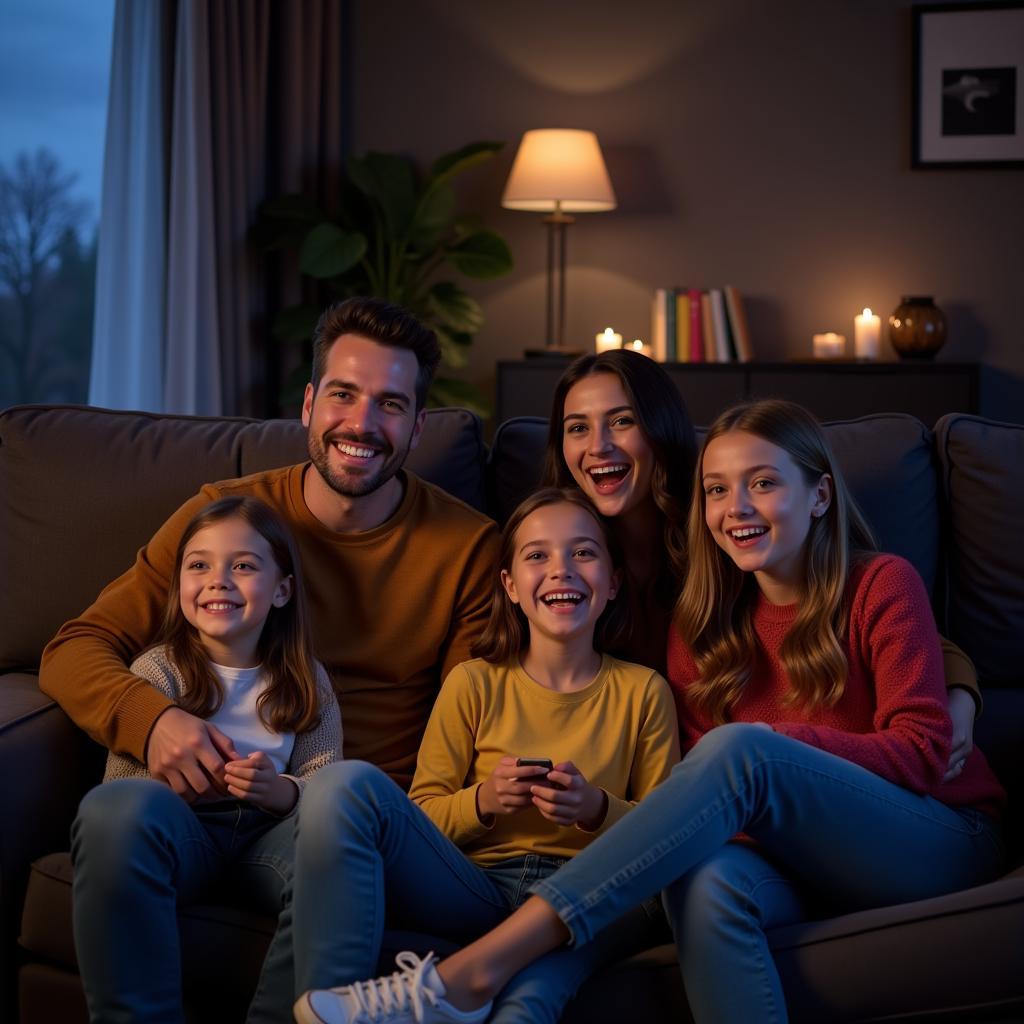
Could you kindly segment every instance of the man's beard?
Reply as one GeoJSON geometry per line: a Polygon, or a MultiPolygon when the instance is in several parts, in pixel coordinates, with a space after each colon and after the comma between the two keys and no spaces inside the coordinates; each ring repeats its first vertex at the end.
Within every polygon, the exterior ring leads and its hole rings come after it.
{"type": "Polygon", "coordinates": [[[365,496],[377,490],[395,476],[404,463],[410,449],[411,436],[402,448],[394,449],[385,439],[372,435],[334,434],[322,438],[310,433],[308,440],[308,452],[312,464],[331,489],[344,497],[355,498],[365,496]],[[361,474],[338,472],[329,463],[329,448],[338,441],[356,445],[370,446],[381,450],[384,459],[375,473],[361,474]]]}

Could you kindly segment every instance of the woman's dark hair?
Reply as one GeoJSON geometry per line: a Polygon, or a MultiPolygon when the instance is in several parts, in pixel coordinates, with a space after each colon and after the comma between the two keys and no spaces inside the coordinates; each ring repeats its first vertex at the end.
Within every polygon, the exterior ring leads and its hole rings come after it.
{"type": "Polygon", "coordinates": [[[291,534],[279,516],[263,502],[250,497],[227,497],[202,508],[189,522],[180,538],[162,625],[155,642],[167,645],[171,662],[178,668],[186,687],[177,704],[190,713],[206,719],[220,709],[225,695],[196,630],[183,615],[180,600],[180,574],[188,543],[200,530],[227,520],[240,518],[267,541],[281,576],[293,578],[292,594],[285,605],[271,608],[258,640],[258,652],[269,683],[256,702],[259,718],[274,732],[306,732],[319,722],[317,686],[309,623],[300,562],[291,534]]]}
{"type": "Polygon", "coordinates": [[[579,381],[598,373],[614,374],[622,384],[642,433],[655,456],[651,483],[652,497],[663,518],[663,539],[669,562],[657,586],[668,600],[674,601],[686,575],[686,523],[692,496],[693,475],[697,453],[696,435],[682,396],[662,366],[645,355],[625,349],[581,356],[567,368],[557,384],[552,404],[542,486],[577,487],[563,456],[564,407],[567,393],[579,381]]]}
{"type": "MultiPolygon", "coordinates": [[[[621,552],[608,524],[579,489],[548,487],[537,491],[518,505],[504,525],[489,619],[482,633],[472,646],[471,654],[494,664],[505,663],[516,657],[527,646],[529,638],[529,623],[520,606],[510,599],[501,581],[500,572],[511,570],[516,548],[516,535],[523,522],[538,509],[555,504],[570,504],[585,510],[599,525],[614,571],[622,567],[621,552]]],[[[629,604],[624,578],[619,584],[616,600],[610,600],[596,623],[594,645],[596,650],[603,651],[612,646],[628,631],[629,604]]]]}

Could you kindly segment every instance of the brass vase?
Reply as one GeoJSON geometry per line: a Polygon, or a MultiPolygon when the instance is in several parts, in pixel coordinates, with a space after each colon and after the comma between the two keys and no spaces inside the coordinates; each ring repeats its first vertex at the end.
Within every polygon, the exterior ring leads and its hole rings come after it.
{"type": "Polygon", "coordinates": [[[889,318],[889,335],[893,348],[901,359],[932,359],[946,341],[947,323],[945,315],[934,303],[932,296],[904,296],[889,318]]]}

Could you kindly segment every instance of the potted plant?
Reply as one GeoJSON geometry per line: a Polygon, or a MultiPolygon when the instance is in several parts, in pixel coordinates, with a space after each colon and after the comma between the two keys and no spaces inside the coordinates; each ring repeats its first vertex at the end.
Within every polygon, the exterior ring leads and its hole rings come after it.
{"type": "MultiPolygon", "coordinates": [[[[424,174],[420,174],[411,159],[397,155],[372,152],[347,160],[347,179],[340,194],[337,215],[328,217],[314,202],[300,195],[290,195],[262,204],[254,232],[256,244],[265,249],[293,248],[298,250],[300,271],[320,283],[330,299],[359,295],[376,296],[404,306],[435,330],[441,343],[443,364],[454,369],[466,365],[467,350],[484,319],[480,305],[457,283],[443,276],[443,271],[453,269],[471,279],[489,279],[505,274],[513,267],[509,247],[497,233],[483,227],[477,217],[459,214],[451,179],[497,154],[503,143],[477,141],[436,159],[424,174]]],[[[428,399],[430,405],[461,405],[488,416],[488,404],[471,384],[447,376],[436,377],[428,399]]],[[[272,334],[284,341],[302,341],[310,338],[321,307],[302,303],[282,310],[273,323],[272,334]]],[[[288,381],[289,391],[305,381],[288,381]]]]}

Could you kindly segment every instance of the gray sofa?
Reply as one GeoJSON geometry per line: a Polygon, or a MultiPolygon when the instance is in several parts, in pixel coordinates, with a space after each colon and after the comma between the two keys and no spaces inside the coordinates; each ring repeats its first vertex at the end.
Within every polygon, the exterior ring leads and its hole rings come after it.
{"type": "MultiPolygon", "coordinates": [[[[35,1023],[86,1019],[70,929],[69,826],[81,795],[100,778],[103,755],[38,688],[35,675],[43,646],[63,621],[80,611],[120,571],[168,513],[201,484],[299,460],[304,456],[304,431],[298,423],[161,416],[81,408],[35,406],[4,410],[0,421],[0,780],[0,1019],[35,1023]]],[[[1012,853],[1007,876],[989,885],[939,899],[826,919],[779,930],[770,935],[794,1021],[1024,1020],[1024,777],[1024,677],[1018,652],[1024,637],[1024,547],[1017,538],[1024,501],[1024,428],[962,415],[947,416],[931,431],[906,415],[881,415],[831,424],[828,431],[853,488],[886,547],[912,560],[932,591],[939,626],[972,656],[980,672],[987,705],[976,736],[1013,797],[1006,825],[1012,853]]],[[[519,419],[502,424],[488,450],[477,419],[463,410],[434,410],[410,466],[500,520],[535,483],[547,425],[540,419],[519,419]]],[[[184,907],[181,914],[186,993],[194,1020],[240,1020],[274,922],[249,914],[241,903],[184,907]]],[[[566,1016],[573,1022],[689,1019],[670,944],[617,965],[588,984],[566,1016]]],[[[389,935],[390,947],[447,945],[419,936],[389,935]]]]}

